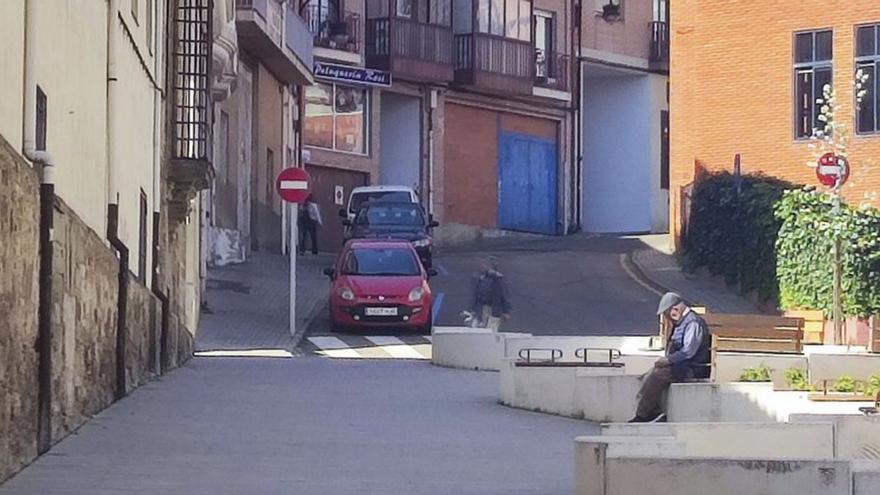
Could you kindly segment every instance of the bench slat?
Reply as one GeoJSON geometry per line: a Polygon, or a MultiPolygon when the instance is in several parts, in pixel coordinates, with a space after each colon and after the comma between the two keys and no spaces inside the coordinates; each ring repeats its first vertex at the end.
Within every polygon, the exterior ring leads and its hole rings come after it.
{"type": "Polygon", "coordinates": [[[752,340],[746,339],[729,340],[723,339],[717,339],[715,345],[715,352],[756,352],[779,353],[788,353],[797,354],[802,352],[802,347],[799,341],[783,340],[762,340],[756,339],[752,340]]]}
{"type": "Polygon", "coordinates": [[[779,340],[802,340],[803,331],[795,329],[771,329],[749,328],[719,327],[710,327],[710,333],[714,336],[730,339],[749,338],[779,340]]]}

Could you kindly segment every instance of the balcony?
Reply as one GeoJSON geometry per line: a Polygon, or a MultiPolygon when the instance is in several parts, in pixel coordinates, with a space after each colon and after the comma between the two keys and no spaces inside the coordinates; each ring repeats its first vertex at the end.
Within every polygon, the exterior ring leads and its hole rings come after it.
{"type": "Polygon", "coordinates": [[[536,50],[535,78],[535,86],[547,89],[563,92],[569,92],[570,84],[570,58],[568,55],[551,52],[544,52],[540,50],[536,50]]]}
{"type": "Polygon", "coordinates": [[[535,81],[535,50],[531,42],[482,33],[455,35],[454,40],[455,51],[454,80],[456,84],[497,93],[531,95],[535,81]]]}
{"type": "Polygon", "coordinates": [[[346,52],[359,55],[360,45],[360,16],[356,13],[345,13],[341,17],[337,14],[329,12],[326,8],[322,9],[322,5],[313,3],[304,3],[300,10],[300,14],[304,19],[313,38],[313,43],[315,47],[346,52]]]}
{"type": "Polygon", "coordinates": [[[236,26],[242,48],[258,59],[280,80],[289,84],[311,84],[314,80],[312,72],[313,62],[313,53],[312,36],[305,21],[296,14],[291,2],[283,3],[279,0],[236,0],[236,26]]]}
{"type": "Polygon", "coordinates": [[[368,67],[392,72],[396,77],[423,82],[448,82],[453,80],[453,68],[452,31],[449,26],[422,23],[399,17],[368,18],[366,35],[366,62],[368,67]]]}
{"type": "Polygon", "coordinates": [[[650,23],[651,35],[650,54],[649,56],[650,70],[656,72],[669,73],[670,50],[669,46],[669,32],[668,23],[656,21],[650,23]]]}

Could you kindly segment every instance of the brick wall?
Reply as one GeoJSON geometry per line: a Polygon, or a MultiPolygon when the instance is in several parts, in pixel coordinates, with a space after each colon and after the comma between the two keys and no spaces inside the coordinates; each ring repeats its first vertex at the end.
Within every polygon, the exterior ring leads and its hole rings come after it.
{"type": "Polygon", "coordinates": [[[39,181],[37,175],[0,136],[0,333],[0,482],[36,456],[37,374],[37,354],[34,347],[38,331],[37,303],[39,296],[38,276],[39,270],[39,181]]]}
{"type": "MultiPolygon", "coordinates": [[[[816,184],[814,171],[805,165],[814,158],[806,142],[794,141],[793,76],[793,32],[831,27],[834,32],[834,83],[844,110],[842,118],[850,130],[855,128],[852,87],[855,25],[880,21],[880,4],[874,0],[789,0],[774,2],[752,2],[746,10],[740,3],[697,0],[672,1],[671,112],[671,232],[676,240],[680,230],[681,187],[693,182],[695,163],[709,170],[732,170],[734,154],[741,153],[744,172],[759,172],[801,183],[816,184]]],[[[850,157],[853,173],[843,192],[850,203],[860,204],[867,193],[880,190],[880,136],[852,138],[850,157]]]]}

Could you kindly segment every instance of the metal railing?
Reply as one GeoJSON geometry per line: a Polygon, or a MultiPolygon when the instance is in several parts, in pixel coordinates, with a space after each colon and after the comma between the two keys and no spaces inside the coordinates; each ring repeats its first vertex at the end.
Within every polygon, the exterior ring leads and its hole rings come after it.
{"type": "Polygon", "coordinates": [[[535,85],[541,87],[563,91],[568,91],[570,83],[570,58],[568,55],[551,52],[545,52],[537,49],[535,54],[536,60],[535,66],[536,78],[535,85]]]}
{"type": "Polygon", "coordinates": [[[340,18],[339,14],[322,9],[316,4],[309,3],[302,6],[300,13],[306,24],[313,38],[314,46],[336,49],[354,53],[359,53],[360,23],[360,15],[356,13],[346,13],[340,18]]]}
{"type": "Polygon", "coordinates": [[[386,57],[391,56],[408,58],[441,64],[452,64],[453,60],[452,41],[452,32],[450,27],[446,26],[422,23],[402,18],[380,18],[367,20],[367,57],[386,57]]]}
{"type": "Polygon", "coordinates": [[[669,62],[669,31],[667,22],[655,21],[650,23],[651,35],[651,39],[649,61],[654,63],[669,62]]]}
{"type": "Polygon", "coordinates": [[[519,358],[530,364],[535,362],[546,363],[554,363],[563,357],[563,352],[561,349],[553,348],[523,348],[518,353],[519,358]],[[534,353],[539,355],[534,358],[532,355],[534,353]]]}
{"type": "Polygon", "coordinates": [[[498,74],[513,77],[530,79],[534,77],[535,67],[535,50],[530,42],[482,33],[455,35],[455,70],[471,70],[498,74]]]}

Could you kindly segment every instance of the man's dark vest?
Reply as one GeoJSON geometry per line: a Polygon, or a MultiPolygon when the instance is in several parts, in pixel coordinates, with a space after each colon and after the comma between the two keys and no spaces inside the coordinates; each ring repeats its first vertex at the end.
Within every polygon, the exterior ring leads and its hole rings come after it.
{"type": "Polygon", "coordinates": [[[702,338],[699,349],[691,359],[677,363],[675,367],[690,368],[695,378],[708,378],[710,373],[709,366],[699,366],[709,364],[711,359],[711,337],[710,330],[705,320],[694,312],[690,311],[681,321],[676,324],[670,337],[669,346],[667,356],[681,349],[684,345],[684,333],[676,334],[678,329],[696,321],[702,330],[702,338]]]}

